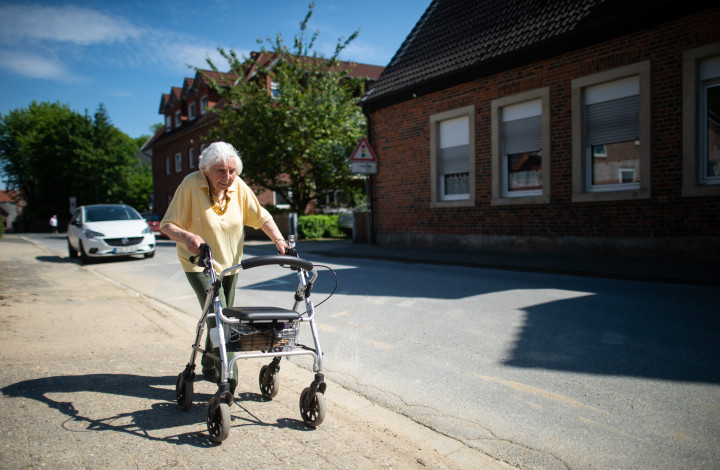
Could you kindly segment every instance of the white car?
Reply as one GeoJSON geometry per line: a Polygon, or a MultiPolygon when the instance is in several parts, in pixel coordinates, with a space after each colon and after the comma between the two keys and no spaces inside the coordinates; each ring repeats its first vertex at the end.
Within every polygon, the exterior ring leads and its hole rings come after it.
{"type": "Polygon", "coordinates": [[[75,258],[79,255],[84,263],[96,257],[104,257],[138,255],[142,255],[146,258],[151,258],[155,255],[156,240],[151,228],[143,217],[132,207],[120,204],[106,204],[81,206],[73,214],[67,232],[68,251],[70,258],[75,258]]]}

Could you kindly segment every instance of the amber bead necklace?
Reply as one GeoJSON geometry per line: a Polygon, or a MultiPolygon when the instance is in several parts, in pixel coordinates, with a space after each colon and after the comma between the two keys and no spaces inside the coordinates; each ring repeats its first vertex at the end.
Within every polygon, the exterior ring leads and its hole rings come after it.
{"type": "Polygon", "coordinates": [[[213,210],[219,217],[225,214],[229,206],[230,198],[226,190],[224,199],[225,203],[224,207],[221,209],[217,207],[214,199],[210,192],[210,188],[208,188],[208,194],[211,204],[213,210]]]}

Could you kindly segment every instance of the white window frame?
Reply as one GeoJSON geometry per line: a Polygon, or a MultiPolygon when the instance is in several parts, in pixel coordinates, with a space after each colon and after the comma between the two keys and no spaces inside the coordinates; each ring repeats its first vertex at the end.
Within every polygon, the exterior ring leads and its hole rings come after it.
{"type": "Polygon", "coordinates": [[[572,98],[572,202],[592,202],[622,200],[649,199],[651,192],[651,68],[650,60],[610,70],[571,80],[572,98]],[[638,76],[639,122],[639,160],[640,182],[632,185],[616,185],[612,188],[600,188],[589,184],[589,163],[590,156],[586,150],[585,139],[585,88],[626,78],[638,76]]]}
{"type": "Polygon", "coordinates": [[[288,197],[286,198],[280,193],[276,191],[273,191],[273,204],[276,208],[281,209],[288,209],[291,207],[289,201],[292,197],[292,189],[288,187],[287,192],[288,190],[288,197]]]}
{"type": "Polygon", "coordinates": [[[195,148],[191,146],[188,150],[188,166],[190,169],[194,169],[196,167],[195,162],[195,148]]]}
{"type": "Polygon", "coordinates": [[[188,120],[194,120],[196,117],[196,104],[194,100],[193,102],[189,103],[188,106],[188,120]]]}
{"type": "Polygon", "coordinates": [[[551,173],[550,134],[550,91],[549,87],[542,88],[496,99],[491,102],[492,150],[492,205],[541,204],[546,204],[550,202],[550,177],[551,173]],[[541,114],[541,130],[542,188],[538,190],[511,192],[507,191],[506,183],[505,159],[502,148],[502,126],[504,109],[513,106],[532,102],[540,100],[541,114]]]}
{"type": "Polygon", "coordinates": [[[179,152],[175,154],[175,163],[174,168],[175,166],[175,172],[178,173],[182,171],[182,154],[179,152]]]}
{"type": "Polygon", "coordinates": [[[701,138],[703,133],[701,128],[704,124],[704,118],[701,114],[703,107],[700,94],[702,89],[700,65],[703,61],[720,55],[720,42],[683,52],[683,182],[682,193],[683,197],[716,196],[720,195],[720,184],[705,180],[703,176],[704,165],[702,161],[704,148],[701,138]]]}
{"type": "Polygon", "coordinates": [[[167,156],[165,160],[165,165],[166,175],[170,175],[171,173],[171,168],[172,166],[171,161],[171,157],[169,156],[167,156]]]}
{"type": "Polygon", "coordinates": [[[170,132],[172,129],[172,118],[170,115],[166,115],[165,118],[165,122],[166,132],[170,132]]]}
{"type": "Polygon", "coordinates": [[[180,127],[182,122],[181,117],[181,111],[179,110],[175,112],[175,126],[176,128],[180,127]]]}
{"type": "Polygon", "coordinates": [[[437,208],[458,207],[475,207],[476,197],[475,164],[475,105],[470,105],[460,108],[435,114],[430,117],[431,195],[431,207],[437,208]],[[468,117],[468,187],[469,195],[443,196],[443,180],[440,167],[439,147],[440,143],[440,124],[444,121],[455,119],[461,117],[468,117]]]}
{"type": "Polygon", "coordinates": [[[200,114],[203,115],[208,111],[209,105],[208,96],[206,95],[200,99],[200,114]]]}
{"type": "Polygon", "coordinates": [[[280,95],[280,83],[275,81],[271,81],[270,84],[270,90],[271,100],[275,100],[279,99],[280,95]]]}

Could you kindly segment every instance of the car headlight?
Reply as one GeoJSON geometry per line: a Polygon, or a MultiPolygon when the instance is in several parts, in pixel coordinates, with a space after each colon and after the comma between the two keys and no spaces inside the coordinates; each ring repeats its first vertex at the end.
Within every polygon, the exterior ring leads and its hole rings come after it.
{"type": "Polygon", "coordinates": [[[104,237],[104,234],[89,229],[85,229],[84,233],[86,238],[90,239],[91,238],[100,237],[104,237]]]}
{"type": "Polygon", "coordinates": [[[149,225],[141,231],[143,235],[147,234],[151,234],[152,232],[152,230],[150,226],[149,225]]]}

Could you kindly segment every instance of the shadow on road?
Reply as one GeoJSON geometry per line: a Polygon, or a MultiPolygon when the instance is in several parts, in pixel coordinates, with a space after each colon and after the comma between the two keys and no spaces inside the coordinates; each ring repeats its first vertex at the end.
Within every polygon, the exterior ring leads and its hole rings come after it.
{"type": "MultiPolygon", "coordinates": [[[[604,375],[617,375],[679,381],[720,383],[720,318],[717,314],[717,288],[707,286],[691,286],[547,274],[528,273],[476,268],[448,268],[420,267],[389,263],[381,269],[374,269],[374,260],[346,260],[337,271],[339,279],[337,294],[357,296],[358,301],[372,297],[382,297],[403,299],[420,299],[460,301],[468,308],[475,304],[487,305],[482,298],[502,293],[538,299],[536,304],[518,308],[524,316],[524,323],[517,333],[504,364],[512,367],[545,369],[604,375]],[[572,298],[557,300],[555,292],[572,294],[572,298]],[[532,291],[549,292],[546,302],[532,291]]],[[[320,276],[314,288],[319,301],[334,288],[334,277],[318,266],[320,276]]],[[[290,274],[273,283],[266,282],[245,287],[260,290],[283,291],[296,282],[290,274]]],[[[467,338],[466,323],[444,322],[442,327],[452,337],[467,338]]],[[[389,307],[376,320],[389,325],[394,317],[408,310],[389,307]]],[[[492,313],[478,312],[478,319],[492,313]]],[[[507,309],[501,304],[497,304],[498,312],[507,309]]],[[[252,254],[261,254],[261,250],[251,250],[252,254]]],[[[482,350],[482,343],[472,348],[482,350]]],[[[374,317],[365,320],[372,323],[374,317]]]]}
{"type": "MultiPolygon", "coordinates": [[[[182,412],[173,400],[176,377],[152,377],[124,374],[88,374],[90,375],[58,376],[28,380],[9,385],[0,390],[7,397],[17,397],[30,398],[59,411],[70,418],[63,423],[63,427],[71,432],[106,431],[132,434],[139,437],[182,445],[190,445],[198,447],[211,447],[216,445],[209,438],[206,432],[190,432],[155,438],[154,431],[206,422],[205,407],[212,395],[205,393],[194,393],[194,405],[189,412],[182,412]],[[113,396],[142,398],[155,401],[149,409],[112,413],[113,403],[119,408],[126,408],[123,400],[112,400],[113,396]],[[95,393],[104,395],[98,400],[92,400],[91,403],[102,403],[102,410],[91,404],[94,409],[84,409],[86,402],[79,397],[85,393],[95,393]],[[72,401],[75,394],[79,396],[77,402],[72,401]]],[[[236,420],[232,426],[270,426],[300,430],[307,430],[301,420],[281,419],[274,423],[265,423],[242,406],[243,393],[235,404],[241,406],[230,408],[236,420]]]]}

